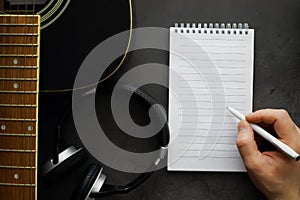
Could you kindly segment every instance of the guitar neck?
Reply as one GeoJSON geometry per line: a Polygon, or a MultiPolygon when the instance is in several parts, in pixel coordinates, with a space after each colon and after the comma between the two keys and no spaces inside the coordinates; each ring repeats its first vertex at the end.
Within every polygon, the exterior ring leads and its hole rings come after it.
{"type": "Polygon", "coordinates": [[[38,108],[39,74],[39,49],[40,27],[40,17],[36,15],[0,15],[0,200],[33,200],[37,199],[37,177],[38,131],[38,108]]]}

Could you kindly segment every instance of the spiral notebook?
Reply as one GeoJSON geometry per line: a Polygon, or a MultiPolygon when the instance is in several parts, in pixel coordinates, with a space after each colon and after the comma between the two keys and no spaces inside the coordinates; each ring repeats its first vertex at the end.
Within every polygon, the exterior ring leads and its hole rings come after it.
{"type": "Polygon", "coordinates": [[[235,143],[237,132],[237,125],[238,121],[226,110],[226,106],[230,106],[245,114],[252,112],[253,88],[254,33],[254,30],[249,28],[248,24],[220,24],[177,24],[173,27],[170,27],[169,84],[169,120],[171,141],[169,146],[168,157],[168,170],[173,171],[245,171],[245,168],[235,143]]]}

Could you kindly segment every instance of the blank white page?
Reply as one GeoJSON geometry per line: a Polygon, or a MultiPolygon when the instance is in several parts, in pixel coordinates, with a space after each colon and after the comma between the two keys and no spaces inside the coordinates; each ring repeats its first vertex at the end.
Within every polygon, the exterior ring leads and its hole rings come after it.
{"type": "Polygon", "coordinates": [[[252,111],[253,89],[253,68],[254,30],[246,28],[242,25],[224,28],[219,28],[218,24],[213,26],[181,24],[181,27],[170,27],[169,82],[169,110],[170,142],[168,154],[168,170],[173,171],[245,171],[245,168],[235,143],[237,134],[237,128],[238,120],[234,117],[226,110],[226,106],[230,106],[238,110],[243,114],[247,114],[252,111]]]}

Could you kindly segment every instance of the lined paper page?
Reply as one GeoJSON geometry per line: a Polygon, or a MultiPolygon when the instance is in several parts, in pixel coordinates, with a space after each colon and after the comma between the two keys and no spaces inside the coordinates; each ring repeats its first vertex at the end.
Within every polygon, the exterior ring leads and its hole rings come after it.
{"type": "Polygon", "coordinates": [[[170,38],[169,107],[169,120],[171,139],[168,155],[168,170],[177,171],[246,171],[239,154],[235,143],[237,132],[237,126],[238,120],[231,115],[226,109],[226,106],[230,106],[238,110],[242,113],[246,114],[252,112],[253,86],[253,61],[254,29],[231,29],[170,27],[170,38]]]}

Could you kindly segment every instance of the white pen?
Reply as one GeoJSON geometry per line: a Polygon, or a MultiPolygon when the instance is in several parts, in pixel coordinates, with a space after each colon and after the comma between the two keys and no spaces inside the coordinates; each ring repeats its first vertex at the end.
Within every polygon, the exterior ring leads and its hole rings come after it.
{"type": "MultiPolygon", "coordinates": [[[[300,158],[300,155],[291,148],[285,144],[269,133],[262,128],[255,124],[250,123],[251,127],[261,136],[271,143],[276,147],[282,152],[293,159],[295,159],[297,162],[300,158]]],[[[245,116],[235,109],[228,106],[227,105],[227,109],[236,117],[241,120],[246,121],[245,116]]]]}

